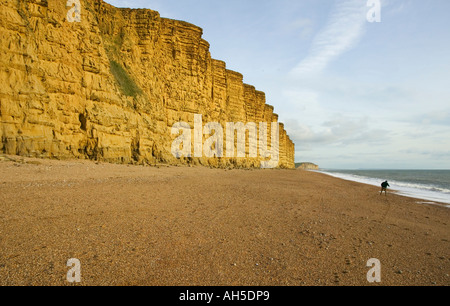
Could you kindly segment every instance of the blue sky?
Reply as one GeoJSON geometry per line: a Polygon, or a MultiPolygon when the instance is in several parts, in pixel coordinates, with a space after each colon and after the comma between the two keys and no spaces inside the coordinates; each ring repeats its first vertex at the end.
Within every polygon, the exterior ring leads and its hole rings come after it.
{"type": "Polygon", "coordinates": [[[367,6],[367,0],[181,0],[149,0],[131,1],[109,0],[108,3],[119,7],[148,8],[159,11],[162,17],[187,21],[203,28],[205,38],[211,45],[211,57],[226,61],[228,68],[243,73],[245,82],[266,93],[268,103],[274,106],[296,146],[296,161],[308,161],[317,163],[323,168],[354,169],[358,168],[401,169],[450,169],[450,17],[450,0],[381,0],[381,22],[369,23],[366,17],[371,8],[367,6]]]}

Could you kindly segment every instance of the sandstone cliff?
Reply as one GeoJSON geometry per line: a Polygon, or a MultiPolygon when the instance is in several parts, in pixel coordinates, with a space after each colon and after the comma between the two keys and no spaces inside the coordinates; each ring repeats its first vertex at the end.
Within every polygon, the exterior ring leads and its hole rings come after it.
{"type": "MultiPolygon", "coordinates": [[[[171,152],[171,144],[176,136],[170,134],[174,123],[182,121],[193,125],[195,114],[202,114],[204,122],[220,122],[224,127],[226,122],[278,122],[278,117],[271,106],[266,104],[265,94],[243,83],[243,75],[226,69],[226,63],[211,58],[208,42],[202,39],[202,29],[186,22],[161,18],[158,12],[146,9],[119,9],[99,0],[81,0],[81,22],[68,22],[66,16],[69,9],[65,0],[0,1],[0,139],[0,153],[53,158],[79,158],[121,163],[196,163],[216,167],[238,166],[243,167],[259,167],[262,158],[175,158],[171,152]]],[[[280,122],[280,167],[294,168],[294,145],[280,122]]]]}

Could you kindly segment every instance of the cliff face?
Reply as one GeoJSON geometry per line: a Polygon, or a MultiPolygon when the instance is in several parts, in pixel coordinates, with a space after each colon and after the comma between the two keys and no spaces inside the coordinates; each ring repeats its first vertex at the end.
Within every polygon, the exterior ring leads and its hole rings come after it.
{"type": "MultiPolygon", "coordinates": [[[[195,114],[203,114],[203,122],[219,122],[225,127],[227,122],[269,122],[268,138],[270,143],[270,122],[278,122],[278,117],[265,100],[265,94],[243,83],[243,75],[226,69],[226,63],[211,58],[208,42],[202,39],[202,29],[185,22],[161,18],[158,12],[150,10],[120,9],[98,0],[81,1],[81,22],[68,22],[66,16],[69,9],[65,0],[31,0],[27,1],[8,0],[0,2],[0,139],[0,152],[28,156],[91,159],[122,163],[132,162],[196,163],[217,167],[224,166],[258,167],[263,158],[175,158],[170,150],[176,135],[171,135],[171,127],[178,122],[187,122],[193,127],[195,114]]],[[[280,122],[279,139],[280,167],[294,168],[294,145],[280,122]]]]}

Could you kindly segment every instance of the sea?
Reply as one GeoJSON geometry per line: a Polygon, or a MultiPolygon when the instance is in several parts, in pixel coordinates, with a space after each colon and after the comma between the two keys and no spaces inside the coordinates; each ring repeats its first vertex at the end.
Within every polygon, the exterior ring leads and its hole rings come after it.
{"type": "Polygon", "coordinates": [[[424,200],[420,204],[434,204],[441,203],[446,204],[446,207],[450,208],[450,170],[340,170],[323,169],[316,171],[343,179],[372,185],[381,187],[381,183],[387,180],[390,185],[390,189],[395,190],[397,194],[424,200]]]}

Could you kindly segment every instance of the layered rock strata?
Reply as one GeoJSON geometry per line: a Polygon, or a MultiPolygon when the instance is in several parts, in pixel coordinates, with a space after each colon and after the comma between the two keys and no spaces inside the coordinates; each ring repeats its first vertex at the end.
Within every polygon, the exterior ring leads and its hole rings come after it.
{"type": "MultiPolygon", "coordinates": [[[[26,1],[6,0],[0,2],[0,140],[0,153],[61,159],[70,158],[89,159],[120,163],[191,163],[217,167],[259,167],[263,157],[229,158],[184,157],[176,158],[170,150],[176,135],[171,135],[171,128],[177,121],[194,125],[194,115],[201,114],[204,122],[219,122],[225,127],[227,122],[268,122],[279,122],[272,106],[266,104],[265,94],[244,83],[242,74],[227,69],[225,63],[211,58],[208,42],[202,39],[202,29],[186,22],[161,18],[158,12],[147,9],[123,9],[114,7],[100,0],[81,0],[81,22],[68,22],[66,0],[32,0],[26,1]]],[[[279,168],[294,168],[294,145],[284,129],[283,124],[279,123],[280,157],[279,168]]]]}

